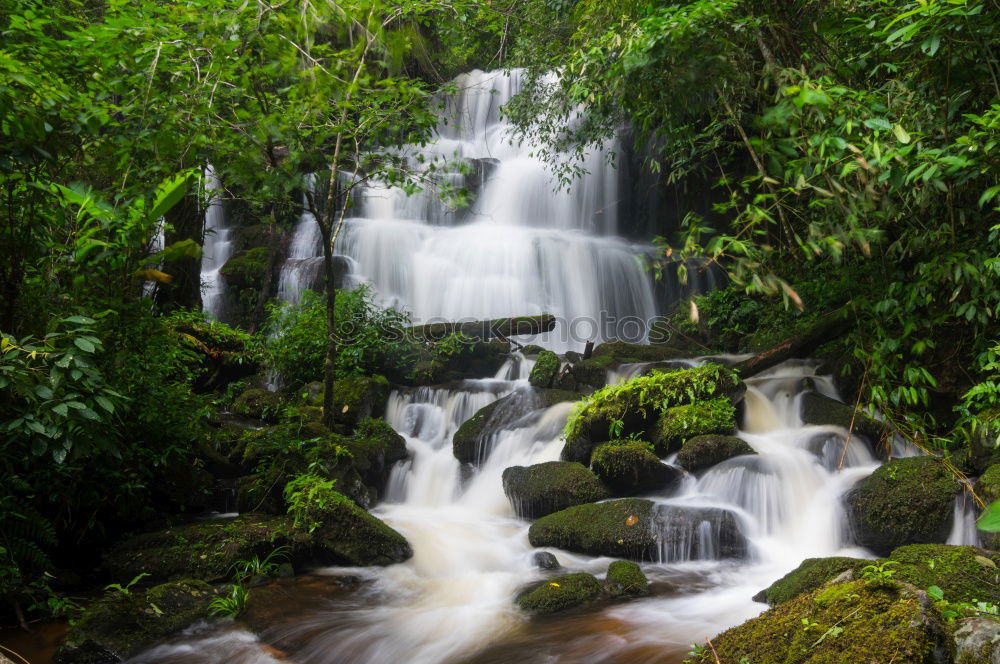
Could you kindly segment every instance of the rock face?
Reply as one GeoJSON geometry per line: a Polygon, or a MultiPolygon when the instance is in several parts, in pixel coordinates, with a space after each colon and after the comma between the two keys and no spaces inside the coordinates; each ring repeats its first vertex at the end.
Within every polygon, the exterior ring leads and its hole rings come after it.
{"type": "Polygon", "coordinates": [[[918,543],[943,543],[949,534],[955,497],[961,486],[939,461],[932,457],[912,457],[889,461],[859,483],[846,497],[852,523],[858,543],[881,555],[886,555],[896,547],[918,543]]]}
{"type": "Polygon", "coordinates": [[[605,582],[608,593],[613,597],[640,597],[649,595],[649,581],[636,562],[619,560],[611,563],[607,571],[605,582]]]}
{"type": "Polygon", "coordinates": [[[210,603],[216,596],[215,590],[205,582],[193,580],[182,580],[153,587],[146,591],[134,590],[129,594],[115,592],[92,604],[80,619],[71,628],[55,657],[56,664],[92,664],[121,661],[199,620],[208,616],[210,603]]]}
{"type": "Polygon", "coordinates": [[[533,547],[554,547],[591,555],[604,555],[635,560],[655,560],[658,552],[658,545],[652,524],[654,504],[650,501],[631,498],[600,503],[575,506],[543,517],[535,522],[529,529],[529,540],[533,547]]]}
{"type": "Polygon", "coordinates": [[[742,559],[749,555],[749,544],[734,513],[725,509],[710,507],[693,507],[673,505],[665,505],[656,508],[653,521],[658,547],[658,560],[665,562],[681,562],[695,560],[742,559]]]}
{"type": "Polygon", "coordinates": [[[349,501],[344,500],[328,507],[321,527],[311,533],[295,528],[288,516],[242,516],[234,519],[205,521],[136,536],[115,547],[106,557],[104,563],[114,580],[124,583],[141,573],[147,573],[151,582],[189,577],[207,582],[228,579],[233,563],[241,559],[262,558],[281,546],[289,547],[289,559],[298,568],[314,564],[387,565],[404,561],[412,555],[412,550],[403,536],[349,501]]]}
{"type": "Polygon", "coordinates": [[[679,469],[666,465],[653,453],[650,444],[640,441],[631,440],[627,441],[614,441],[599,445],[594,451],[591,458],[591,467],[595,475],[607,485],[615,495],[624,496],[634,495],[649,491],[667,488],[679,482],[683,474],[679,469]]]}
{"type": "Polygon", "coordinates": [[[825,587],[782,604],[713,638],[712,642],[718,661],[712,651],[701,653],[691,661],[699,664],[751,662],[755,664],[844,664],[851,663],[946,664],[950,662],[947,629],[926,593],[911,586],[892,584],[884,586],[855,581],[825,587]]]}
{"type": "Polygon", "coordinates": [[[687,440],[682,446],[677,458],[678,465],[690,472],[696,472],[710,467],[736,456],[757,454],[746,441],[734,436],[714,435],[700,435],[687,440]]]}
{"type": "MultiPolygon", "coordinates": [[[[363,418],[381,416],[384,412],[390,389],[388,381],[383,376],[351,376],[337,379],[334,386],[335,420],[338,423],[354,426],[363,418]]],[[[322,395],[318,395],[319,404],[322,405],[322,395]]]]}
{"type": "Polygon", "coordinates": [[[284,404],[284,399],[277,393],[262,389],[252,388],[241,393],[233,402],[232,409],[236,414],[246,417],[251,417],[270,422],[277,421],[281,408],[284,404]]]}
{"type": "Polygon", "coordinates": [[[504,491],[518,516],[534,519],[577,505],[598,501],[610,497],[610,492],[590,470],[578,463],[556,461],[532,465],[528,467],[518,466],[509,467],[503,473],[503,483],[504,491]]]}
{"type": "Polygon", "coordinates": [[[784,603],[804,593],[811,592],[843,573],[850,570],[857,576],[862,568],[870,564],[870,560],[846,557],[830,557],[828,558],[810,558],[805,560],[794,570],[790,572],[754,597],[755,601],[764,602],[772,606],[784,603]]]}
{"type": "Polygon", "coordinates": [[[886,425],[871,418],[861,412],[856,413],[853,407],[817,393],[810,392],[803,395],[801,401],[801,416],[804,423],[812,425],[835,425],[865,436],[876,454],[885,458],[885,443],[891,438],[891,431],[886,425]]]}
{"type": "Polygon", "coordinates": [[[553,351],[543,350],[538,355],[534,366],[528,378],[529,384],[537,388],[551,388],[555,378],[559,371],[560,363],[558,356],[553,351]]]}
{"type": "Polygon", "coordinates": [[[657,453],[664,456],[681,448],[684,442],[696,436],[713,435],[728,436],[736,432],[735,410],[728,399],[715,399],[669,408],[661,415],[651,440],[657,453]]]}
{"type": "Polygon", "coordinates": [[[1000,664],[1000,622],[988,618],[973,617],[957,620],[954,626],[953,636],[955,647],[955,664],[1000,664]]]}
{"type": "Polygon", "coordinates": [[[602,593],[601,583],[592,574],[577,573],[558,576],[530,587],[516,598],[517,605],[523,610],[534,615],[548,615],[585,605],[599,598],[602,593]]]}

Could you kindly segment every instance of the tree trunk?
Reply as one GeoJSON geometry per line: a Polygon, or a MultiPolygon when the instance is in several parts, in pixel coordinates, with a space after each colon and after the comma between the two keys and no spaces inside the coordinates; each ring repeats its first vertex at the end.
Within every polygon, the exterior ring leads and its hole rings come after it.
{"type": "Polygon", "coordinates": [[[775,366],[788,359],[808,357],[821,345],[847,332],[855,326],[849,303],[823,316],[814,325],[804,332],[786,339],[765,351],[734,366],[743,378],[750,377],[775,366]]]}
{"type": "Polygon", "coordinates": [[[327,344],[324,366],[324,383],[323,422],[326,427],[332,429],[335,421],[334,392],[336,362],[338,350],[336,330],[336,289],[335,285],[336,273],[333,252],[333,246],[335,239],[332,234],[332,228],[321,223],[320,227],[323,240],[324,260],[324,268],[326,284],[327,344]]]}

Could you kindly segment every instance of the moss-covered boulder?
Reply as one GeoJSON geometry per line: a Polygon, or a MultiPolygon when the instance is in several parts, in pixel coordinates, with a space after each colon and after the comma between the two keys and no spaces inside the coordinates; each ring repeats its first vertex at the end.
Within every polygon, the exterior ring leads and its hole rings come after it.
{"type": "Polygon", "coordinates": [[[975,547],[938,544],[917,544],[897,548],[889,555],[889,560],[895,563],[892,567],[894,574],[892,578],[925,589],[932,585],[940,586],[948,602],[996,601],[1000,593],[1000,553],[975,547]]]}
{"type": "Polygon", "coordinates": [[[555,378],[559,371],[560,363],[558,356],[553,351],[543,350],[537,356],[535,364],[530,373],[528,380],[530,385],[539,388],[551,388],[555,378]]]}
{"type": "Polygon", "coordinates": [[[144,591],[134,589],[128,594],[115,591],[89,606],[81,618],[72,625],[54,660],[59,664],[93,664],[123,661],[132,655],[209,615],[209,606],[217,592],[205,582],[196,580],[182,580],[156,586],[144,591]]]}
{"type": "MultiPolygon", "coordinates": [[[[355,426],[364,418],[381,416],[384,412],[390,390],[387,379],[379,375],[373,376],[350,376],[337,379],[334,386],[334,401],[335,413],[334,418],[336,422],[350,426],[355,426]]],[[[323,396],[318,394],[319,403],[322,404],[323,396]]]]}
{"type": "Polygon", "coordinates": [[[856,578],[862,568],[872,563],[870,560],[846,557],[829,557],[825,558],[810,558],[805,560],[796,568],[755,596],[754,600],[766,603],[773,606],[786,602],[805,593],[811,592],[847,571],[852,571],[856,578]]]}
{"type": "Polygon", "coordinates": [[[696,472],[700,471],[737,456],[756,454],[755,450],[745,441],[735,436],[715,435],[702,435],[691,438],[683,443],[677,457],[677,464],[690,472],[696,472]]]}
{"type": "Polygon", "coordinates": [[[653,528],[654,505],[651,501],[632,498],[575,506],[540,518],[529,528],[529,542],[536,547],[554,547],[591,555],[604,555],[635,560],[654,560],[658,553],[658,542],[653,528]]]}
{"type": "Polygon", "coordinates": [[[924,456],[898,459],[887,462],[848,493],[846,500],[857,542],[880,555],[887,555],[895,548],[909,544],[944,542],[950,531],[955,498],[961,487],[959,483],[940,461],[933,457],[924,456]]]}
{"type": "Polygon", "coordinates": [[[805,424],[814,425],[834,425],[850,430],[867,438],[875,453],[884,458],[887,443],[891,440],[891,428],[859,411],[855,411],[854,407],[814,392],[808,392],[801,397],[800,415],[805,424]]]}
{"type": "Polygon", "coordinates": [[[615,495],[624,496],[668,488],[677,484],[684,474],[678,469],[664,464],[653,452],[650,444],[642,441],[634,440],[607,442],[596,447],[591,456],[591,467],[595,475],[609,487],[615,495]]]}
{"type": "Polygon", "coordinates": [[[507,468],[503,473],[503,488],[515,511],[521,517],[535,519],[572,506],[598,501],[610,497],[610,492],[590,470],[578,463],[555,461],[525,467],[515,466],[507,468]]]}
{"type": "MultiPolygon", "coordinates": [[[[978,479],[975,486],[976,493],[980,496],[987,506],[994,502],[1000,500],[1000,463],[989,466],[978,479]]],[[[1000,550],[1000,533],[988,533],[984,531],[980,531],[980,537],[983,545],[990,549],[1000,550]]]]}
{"type": "Polygon", "coordinates": [[[407,458],[408,454],[405,439],[390,426],[383,418],[362,418],[352,434],[343,444],[351,454],[352,465],[357,471],[366,485],[374,490],[377,498],[383,494],[393,465],[407,458]]]}
{"type": "Polygon", "coordinates": [[[688,440],[697,436],[713,435],[728,436],[736,432],[735,410],[729,399],[714,399],[672,407],[663,412],[658,421],[651,439],[657,454],[664,456],[679,449],[688,440]]]}
{"type": "Polygon", "coordinates": [[[250,249],[238,251],[230,257],[221,269],[220,273],[228,285],[238,290],[251,289],[260,290],[268,276],[269,270],[269,262],[268,249],[263,246],[250,249]]]}
{"type": "Polygon", "coordinates": [[[251,388],[242,392],[234,401],[232,405],[232,411],[241,416],[255,418],[269,422],[278,421],[285,403],[284,399],[278,394],[268,390],[256,388],[251,388]]]}
{"type": "Polygon", "coordinates": [[[619,560],[611,563],[606,574],[605,584],[608,592],[612,597],[640,597],[649,595],[649,582],[639,565],[632,561],[619,560]]]}
{"type": "Polygon", "coordinates": [[[698,664],[739,664],[746,661],[755,664],[843,664],[852,663],[947,664],[950,660],[947,629],[926,593],[910,586],[890,585],[884,586],[855,581],[825,587],[781,604],[752,619],[713,638],[713,649],[693,657],[692,661],[698,664]]]}
{"type": "Polygon", "coordinates": [[[408,559],[413,553],[405,538],[346,498],[329,506],[318,528],[311,532],[295,527],[289,516],[246,515],[233,519],[208,520],[135,536],[112,549],[105,558],[104,565],[112,578],[124,583],[142,573],[149,574],[148,582],[187,578],[218,582],[228,578],[235,561],[266,556],[279,547],[288,547],[290,561],[299,569],[315,564],[368,566],[393,564],[408,559]]]}
{"type": "Polygon", "coordinates": [[[658,419],[669,407],[718,400],[727,400],[731,403],[738,402],[746,388],[733,370],[716,365],[705,365],[688,369],[669,371],[656,371],[598,390],[584,400],[567,422],[565,433],[566,444],[562,453],[562,459],[589,464],[591,451],[595,444],[612,439],[635,434],[645,437],[656,432],[658,419]]]}
{"type": "Polygon", "coordinates": [[[533,585],[517,596],[516,603],[523,610],[533,615],[549,615],[585,605],[599,598],[602,594],[602,585],[594,575],[583,573],[574,573],[555,577],[543,582],[533,585]]]}

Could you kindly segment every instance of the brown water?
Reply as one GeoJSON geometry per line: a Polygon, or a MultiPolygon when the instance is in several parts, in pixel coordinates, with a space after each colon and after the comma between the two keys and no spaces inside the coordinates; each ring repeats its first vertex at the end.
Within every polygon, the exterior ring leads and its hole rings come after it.
{"type": "Polygon", "coordinates": [[[31,632],[26,632],[18,627],[0,629],[0,653],[19,664],[26,662],[30,664],[50,664],[60,641],[68,630],[68,624],[64,621],[51,621],[31,624],[31,632]]]}

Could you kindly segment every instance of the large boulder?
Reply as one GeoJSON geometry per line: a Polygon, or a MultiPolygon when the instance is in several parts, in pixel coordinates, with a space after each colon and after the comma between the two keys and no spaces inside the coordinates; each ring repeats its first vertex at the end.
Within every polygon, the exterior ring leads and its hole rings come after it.
{"type": "Polygon", "coordinates": [[[55,656],[56,664],[100,664],[124,661],[134,654],[209,615],[209,607],[217,592],[206,582],[188,579],[159,585],[145,591],[132,589],[128,594],[116,591],[90,605],[79,620],[72,624],[66,637],[55,656]]]}
{"type": "Polygon", "coordinates": [[[540,518],[529,528],[529,542],[536,547],[554,547],[590,555],[600,555],[637,560],[655,560],[658,554],[658,544],[653,525],[654,505],[651,501],[633,498],[575,506],[540,518]]]}
{"type": "Polygon", "coordinates": [[[900,547],[891,552],[889,560],[893,562],[893,579],[909,583],[920,588],[936,585],[943,591],[945,599],[953,603],[983,601],[996,601],[1000,584],[1000,552],[981,549],[976,547],[939,544],[919,544],[900,547]]]}
{"type": "Polygon", "coordinates": [[[537,388],[551,388],[554,380],[560,369],[560,362],[558,357],[553,351],[543,350],[538,355],[528,379],[530,385],[537,388]]]}
{"type": "Polygon", "coordinates": [[[875,453],[884,458],[888,443],[891,441],[892,431],[887,425],[874,419],[846,404],[815,392],[807,392],[801,396],[800,414],[804,424],[811,425],[831,425],[838,426],[864,436],[872,447],[875,453]]]}
{"type": "Polygon", "coordinates": [[[554,577],[546,581],[534,584],[518,595],[515,601],[522,610],[534,615],[548,615],[585,605],[599,598],[602,594],[602,585],[594,575],[583,573],[573,573],[554,577]]]}
{"type": "Polygon", "coordinates": [[[507,468],[502,475],[504,491],[518,516],[530,519],[535,519],[572,506],[599,501],[610,497],[610,492],[590,470],[578,463],[555,461],[525,467],[515,466],[507,468]]]}
{"type": "MultiPolygon", "coordinates": [[[[337,379],[334,386],[334,403],[335,411],[334,418],[336,422],[350,426],[355,426],[364,418],[381,416],[384,412],[390,390],[389,383],[383,376],[350,376],[337,379]]],[[[322,404],[323,397],[321,393],[318,397],[319,404],[322,404]]]]}
{"type": "Polygon", "coordinates": [[[888,555],[893,549],[907,544],[944,542],[950,531],[955,498],[961,488],[960,484],[938,459],[928,456],[897,459],[887,462],[848,493],[846,500],[857,542],[880,555],[888,555]]]}
{"type": "Polygon", "coordinates": [[[696,507],[676,505],[665,505],[657,508],[653,522],[658,546],[658,559],[662,562],[682,562],[695,560],[744,559],[749,555],[750,547],[741,527],[739,520],[733,512],[726,509],[711,507],[696,507]]]}
{"type": "Polygon", "coordinates": [[[742,661],[757,664],[844,664],[851,663],[948,664],[950,659],[947,629],[926,592],[899,584],[867,584],[858,580],[824,587],[781,604],[752,619],[713,638],[712,646],[689,660],[696,664],[737,664],[742,661]]]}
{"type": "Polygon", "coordinates": [[[664,456],[681,448],[685,441],[697,436],[712,435],[728,436],[736,432],[735,410],[729,399],[713,399],[668,408],[660,417],[652,437],[652,442],[657,453],[664,456]]]}
{"type": "Polygon", "coordinates": [[[611,563],[608,568],[606,575],[605,583],[608,593],[613,597],[641,597],[649,594],[649,582],[639,565],[632,561],[619,560],[611,563]]]}
{"type": "Polygon", "coordinates": [[[676,485],[684,474],[681,470],[663,463],[653,452],[649,443],[635,440],[604,442],[593,451],[591,458],[591,467],[595,475],[609,487],[615,495],[625,496],[663,489],[676,485]]]}
{"type": "Polygon", "coordinates": [[[374,491],[373,501],[384,493],[392,466],[408,457],[405,439],[384,420],[380,418],[363,418],[355,429],[352,436],[342,444],[351,454],[352,464],[366,486],[374,491]]]}
{"type": "Polygon", "coordinates": [[[700,471],[737,456],[756,454],[755,450],[745,441],[735,436],[715,435],[701,435],[688,439],[682,446],[677,457],[677,462],[681,467],[690,472],[700,471]]]}
{"type": "Polygon", "coordinates": [[[807,558],[795,569],[773,583],[755,596],[754,600],[775,606],[817,589],[845,572],[850,571],[857,577],[861,569],[873,562],[865,559],[845,557],[830,557],[826,558],[807,558]]]}

